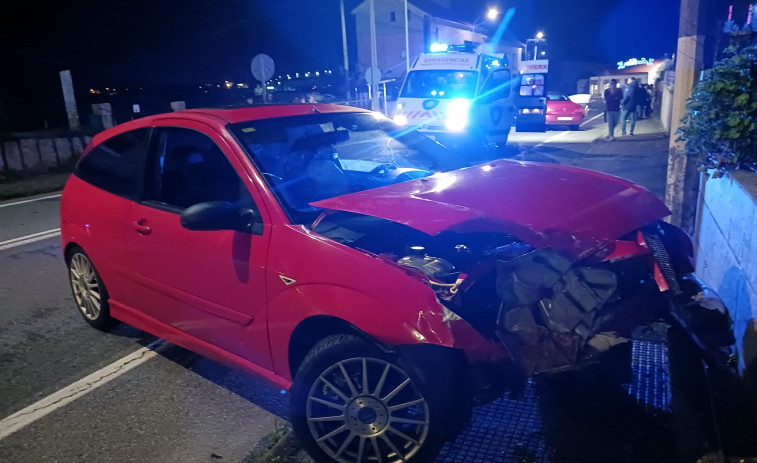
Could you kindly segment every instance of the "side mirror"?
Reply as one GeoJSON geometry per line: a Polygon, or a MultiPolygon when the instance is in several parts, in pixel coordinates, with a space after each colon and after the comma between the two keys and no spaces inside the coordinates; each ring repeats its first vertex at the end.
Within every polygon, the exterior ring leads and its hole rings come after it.
{"type": "Polygon", "coordinates": [[[198,231],[231,230],[246,232],[256,234],[262,234],[262,222],[257,212],[251,209],[241,208],[229,202],[221,201],[209,201],[193,205],[184,210],[180,217],[180,223],[186,229],[198,231]]]}

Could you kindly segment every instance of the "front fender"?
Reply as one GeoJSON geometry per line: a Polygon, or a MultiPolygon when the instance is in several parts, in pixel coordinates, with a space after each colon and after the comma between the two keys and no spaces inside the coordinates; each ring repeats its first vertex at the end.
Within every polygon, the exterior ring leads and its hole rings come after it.
{"type": "Polygon", "coordinates": [[[296,327],[304,320],[316,316],[325,316],[334,317],[348,322],[367,335],[386,345],[434,344],[446,347],[456,347],[455,337],[449,325],[443,321],[443,309],[438,303],[430,290],[419,294],[409,294],[402,307],[391,307],[371,296],[348,287],[326,284],[304,284],[290,287],[276,295],[269,303],[268,312],[268,322],[273,363],[276,374],[290,378],[288,359],[290,339],[296,327]]]}

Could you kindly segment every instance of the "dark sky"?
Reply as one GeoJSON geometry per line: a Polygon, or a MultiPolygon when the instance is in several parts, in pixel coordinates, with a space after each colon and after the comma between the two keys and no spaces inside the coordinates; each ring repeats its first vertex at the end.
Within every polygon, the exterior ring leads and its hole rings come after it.
{"type": "MultiPolygon", "coordinates": [[[[128,2],[104,2],[100,0],[74,0],[41,5],[33,1],[21,4],[22,11],[1,29],[3,68],[17,70],[16,79],[37,68],[74,68],[78,78],[113,86],[146,81],[168,82],[185,81],[189,83],[247,78],[250,58],[264,51],[273,57],[282,72],[337,66],[341,59],[341,34],[339,20],[338,0],[132,0],[128,2]]],[[[501,10],[514,5],[515,15],[510,26],[517,37],[523,40],[542,29],[547,35],[554,58],[612,62],[632,56],[659,56],[676,48],[679,0],[452,0],[459,19],[471,21],[486,10],[486,5],[497,5],[501,10]]],[[[347,7],[355,5],[358,0],[346,0],[347,7]]]]}
{"type": "MultiPolygon", "coordinates": [[[[6,18],[0,32],[0,105],[18,105],[20,95],[29,95],[30,101],[60,98],[58,71],[71,68],[77,88],[96,88],[173,83],[197,84],[207,82],[250,80],[249,61],[255,55],[263,52],[273,56],[279,73],[338,67],[341,62],[341,35],[338,0],[131,0],[127,2],[111,2],[100,0],[71,0],[64,2],[24,2],[15,4],[21,10],[6,18]]],[[[549,40],[551,58],[611,63],[633,57],[656,57],[675,51],[680,0],[452,0],[455,14],[460,21],[472,21],[486,11],[487,6],[496,6],[501,10],[516,8],[510,27],[520,41],[533,36],[537,30],[543,30],[549,40]]],[[[361,0],[345,0],[348,12],[361,0]]]]}

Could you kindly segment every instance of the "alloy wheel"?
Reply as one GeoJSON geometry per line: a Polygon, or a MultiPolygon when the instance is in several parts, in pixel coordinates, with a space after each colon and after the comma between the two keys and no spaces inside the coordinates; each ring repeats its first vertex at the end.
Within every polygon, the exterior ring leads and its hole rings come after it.
{"type": "Polygon", "coordinates": [[[427,439],[429,430],[429,408],[425,399],[406,372],[393,363],[375,358],[358,357],[340,361],[325,370],[312,385],[307,399],[306,418],[311,435],[320,448],[330,457],[343,463],[378,462],[383,463],[404,462],[417,453],[427,439]]]}
{"type": "Polygon", "coordinates": [[[71,258],[69,275],[75,300],[80,310],[87,319],[92,320],[97,320],[101,312],[101,300],[100,285],[94,267],[88,257],[80,253],[75,253],[71,258]]]}

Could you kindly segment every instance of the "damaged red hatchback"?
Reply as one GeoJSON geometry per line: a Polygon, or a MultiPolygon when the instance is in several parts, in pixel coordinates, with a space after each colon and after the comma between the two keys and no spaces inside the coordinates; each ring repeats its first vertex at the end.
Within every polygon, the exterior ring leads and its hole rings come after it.
{"type": "Polygon", "coordinates": [[[190,110],[135,120],[98,134],[84,153],[64,191],[61,206],[63,247],[77,307],[90,324],[103,330],[117,319],[224,363],[243,368],[290,392],[292,425],[311,455],[319,462],[426,461],[464,424],[473,398],[485,391],[494,396],[517,379],[536,373],[575,368],[591,363],[627,340],[638,325],[662,317],[683,325],[712,360],[728,362],[733,340],[727,311],[693,276],[692,244],[682,231],[659,220],[670,212],[647,190],[622,179],[571,167],[501,160],[476,165],[418,133],[402,129],[381,115],[348,107],[321,105],[297,105],[221,110],[190,110]]]}

